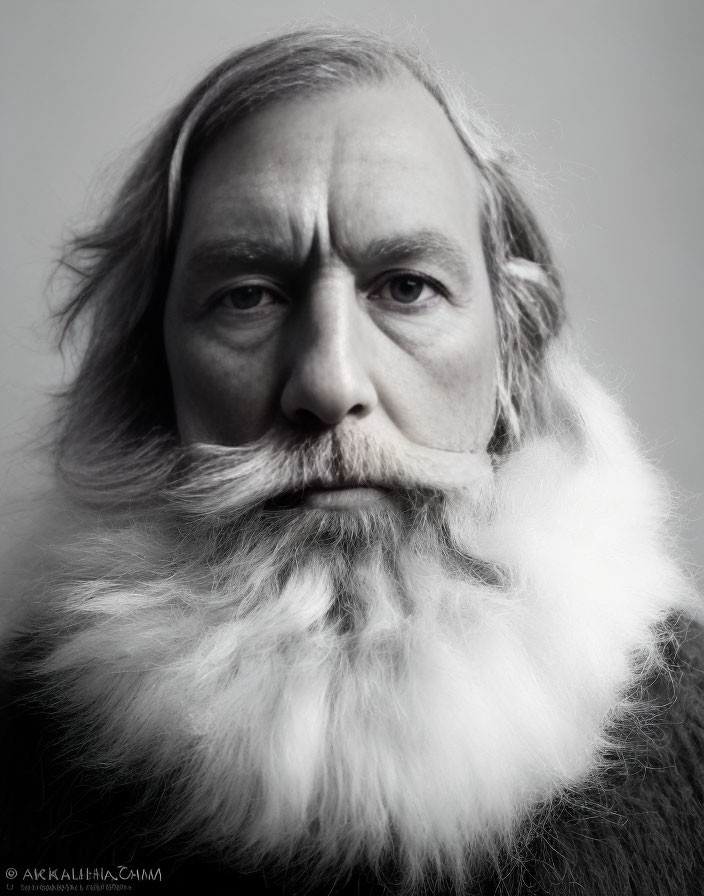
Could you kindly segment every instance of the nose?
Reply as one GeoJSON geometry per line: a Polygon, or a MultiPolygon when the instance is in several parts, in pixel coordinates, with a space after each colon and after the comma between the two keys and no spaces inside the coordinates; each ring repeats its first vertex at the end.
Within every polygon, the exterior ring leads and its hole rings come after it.
{"type": "Polygon", "coordinates": [[[365,319],[352,284],[325,282],[315,287],[299,310],[290,334],[286,380],[281,395],[281,408],[288,420],[300,427],[315,428],[336,426],[349,416],[361,418],[367,415],[376,407],[378,400],[368,361],[371,355],[365,319]]]}

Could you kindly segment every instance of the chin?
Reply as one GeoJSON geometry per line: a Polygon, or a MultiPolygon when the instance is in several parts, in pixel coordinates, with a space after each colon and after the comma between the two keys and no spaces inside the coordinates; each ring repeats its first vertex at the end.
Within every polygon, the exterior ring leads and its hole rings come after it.
{"type": "Polygon", "coordinates": [[[107,782],[139,779],[148,793],[167,793],[167,805],[149,836],[215,852],[238,868],[304,866],[309,879],[343,874],[356,866],[395,867],[402,888],[441,878],[461,888],[472,870],[518,842],[534,818],[555,799],[598,783],[609,755],[619,752],[628,730],[640,722],[639,685],[659,666],[671,616],[692,606],[689,588],[671,557],[662,523],[668,511],[667,490],[634,445],[620,411],[585,378],[579,394],[584,436],[579,444],[559,433],[539,435],[497,463],[492,474],[470,488],[393,490],[392,497],[342,508],[307,504],[278,507],[240,493],[226,512],[186,514],[182,503],[139,513],[82,512],[79,541],[66,537],[56,565],[43,581],[32,623],[49,644],[36,668],[47,696],[64,707],[73,755],[100,768],[107,782]]]}

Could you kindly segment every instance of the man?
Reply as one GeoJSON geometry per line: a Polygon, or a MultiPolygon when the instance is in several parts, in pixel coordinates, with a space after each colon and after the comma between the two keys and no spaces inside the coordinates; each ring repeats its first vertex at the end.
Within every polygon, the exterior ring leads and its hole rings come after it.
{"type": "Polygon", "coordinates": [[[77,284],[63,314],[67,333],[78,328],[86,351],[57,419],[55,514],[20,615],[14,650],[19,671],[7,691],[15,758],[10,757],[8,862],[59,867],[161,867],[170,886],[215,893],[256,887],[273,892],[660,893],[697,893],[701,882],[702,720],[695,600],[671,553],[666,533],[667,491],[639,453],[621,413],[581,369],[565,333],[561,286],[539,226],[511,180],[509,158],[417,55],[367,33],[304,30],[246,49],[222,63],[177,107],[148,145],[100,227],[77,243],[71,261],[77,284]]]}

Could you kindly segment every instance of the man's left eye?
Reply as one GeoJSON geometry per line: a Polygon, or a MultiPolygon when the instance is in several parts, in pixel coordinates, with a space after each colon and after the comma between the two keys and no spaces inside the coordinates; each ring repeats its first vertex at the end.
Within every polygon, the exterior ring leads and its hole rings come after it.
{"type": "Polygon", "coordinates": [[[408,305],[430,299],[439,294],[440,290],[433,282],[422,276],[413,274],[399,274],[388,278],[376,292],[376,297],[393,302],[408,305]]]}

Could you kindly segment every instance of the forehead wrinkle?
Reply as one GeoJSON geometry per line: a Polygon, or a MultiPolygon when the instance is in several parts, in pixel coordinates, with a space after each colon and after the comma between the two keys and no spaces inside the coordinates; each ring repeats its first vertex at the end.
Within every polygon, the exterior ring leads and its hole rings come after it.
{"type": "Polygon", "coordinates": [[[280,246],[286,255],[306,256],[309,248],[311,215],[308,201],[300,202],[300,197],[286,180],[284,166],[261,160],[257,161],[255,170],[251,168],[252,158],[245,159],[244,170],[232,170],[232,154],[225,151],[228,144],[224,143],[206,156],[188,189],[184,226],[180,238],[189,237],[191,242],[199,242],[203,233],[213,241],[225,242],[229,239],[244,246],[248,238],[254,243],[270,244],[274,247],[280,246]]]}
{"type": "Polygon", "coordinates": [[[424,229],[374,238],[365,243],[362,247],[345,246],[335,245],[335,252],[349,265],[362,270],[410,260],[435,261],[443,268],[448,270],[458,279],[464,282],[469,281],[471,274],[466,251],[459,242],[437,230],[424,229]]]}
{"type": "MultiPolygon", "coordinates": [[[[278,148],[274,160],[259,152],[254,152],[255,178],[247,168],[247,176],[241,171],[219,196],[220,217],[234,223],[238,232],[231,250],[219,245],[214,251],[198,251],[204,267],[225,258],[239,254],[241,260],[277,255],[283,261],[318,265],[334,255],[350,267],[369,268],[392,262],[413,259],[433,261],[465,281],[470,274],[469,253],[456,234],[455,240],[434,222],[425,227],[420,219],[404,233],[400,222],[387,222],[392,233],[388,235],[381,228],[379,237],[362,244],[368,224],[358,228],[356,218],[362,215],[359,205],[349,209],[350,196],[363,205],[363,197],[350,192],[350,186],[361,187],[356,171],[350,184],[349,168],[362,166],[362,174],[383,169],[398,173],[397,143],[379,146],[374,142],[374,153],[365,145],[362,149],[355,143],[355,152],[350,155],[348,120],[333,118],[333,129],[316,131],[313,145],[306,154],[298,155],[297,175],[293,180],[280,177],[284,161],[289,158],[289,146],[278,148]],[[243,235],[243,218],[247,219],[247,233],[243,235]],[[308,177],[312,169],[316,177],[308,177]]],[[[231,237],[225,232],[223,244],[231,237]]],[[[214,182],[213,189],[223,187],[214,182]]]]}
{"type": "Polygon", "coordinates": [[[211,186],[206,210],[196,214],[195,220],[186,213],[184,230],[178,240],[184,245],[195,244],[187,253],[187,267],[197,272],[208,272],[222,262],[246,261],[261,258],[280,259],[287,262],[303,262],[310,253],[310,237],[305,234],[311,229],[305,225],[306,210],[286,196],[285,189],[268,190],[265,182],[259,190],[251,178],[244,188],[236,179],[219,187],[211,186]]]}

